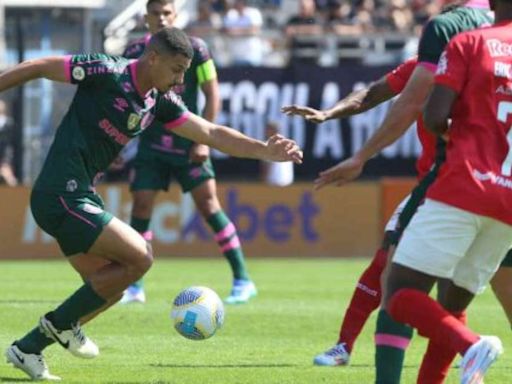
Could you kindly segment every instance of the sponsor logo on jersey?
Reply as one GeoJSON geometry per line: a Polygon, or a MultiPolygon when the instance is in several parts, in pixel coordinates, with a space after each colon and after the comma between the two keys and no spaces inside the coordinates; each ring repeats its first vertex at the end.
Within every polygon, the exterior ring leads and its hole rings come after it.
{"type": "Polygon", "coordinates": [[[68,180],[66,184],[66,191],[69,192],[74,192],[78,188],[78,184],[76,180],[72,179],[70,180],[68,180]]]}
{"type": "Polygon", "coordinates": [[[141,117],[137,114],[135,113],[131,113],[128,118],[128,120],[127,124],[128,130],[132,130],[135,129],[140,122],[141,121],[141,117]]]}
{"type": "Polygon", "coordinates": [[[72,78],[78,81],[82,81],[85,77],[85,72],[84,68],[80,66],[75,66],[72,71],[72,78]]]}
{"type": "Polygon", "coordinates": [[[496,77],[507,78],[505,79],[510,79],[512,78],[511,74],[512,64],[496,61],[494,64],[494,73],[496,77]]]}
{"type": "Polygon", "coordinates": [[[497,39],[491,39],[486,41],[487,46],[491,57],[505,57],[512,56],[512,44],[509,44],[501,41],[497,39]]]}
{"type": "Polygon", "coordinates": [[[82,210],[88,213],[97,215],[98,214],[102,213],[103,211],[101,208],[88,203],[86,203],[82,206],[82,210]]]}

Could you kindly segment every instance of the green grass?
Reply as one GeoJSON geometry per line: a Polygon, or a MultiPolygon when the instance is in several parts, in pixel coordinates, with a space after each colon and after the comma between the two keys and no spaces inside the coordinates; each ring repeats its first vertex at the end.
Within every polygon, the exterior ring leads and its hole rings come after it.
{"type": "MultiPolygon", "coordinates": [[[[357,344],[350,367],[330,368],[314,367],[311,360],[314,355],[332,346],[336,339],[341,318],[357,278],[366,265],[368,260],[345,260],[323,259],[314,260],[270,259],[250,260],[251,274],[258,285],[259,296],[248,305],[226,307],[225,327],[209,341],[188,341],[175,332],[168,317],[172,299],[182,288],[192,285],[204,285],[213,288],[223,297],[228,293],[231,284],[227,265],[222,259],[194,260],[165,260],[159,259],[147,276],[146,285],[149,300],[146,305],[116,306],[86,327],[86,332],[101,348],[101,357],[91,361],[76,359],[57,346],[51,346],[44,352],[52,373],[62,376],[66,383],[128,383],[233,384],[372,383],[374,379],[373,360],[373,334],[375,317],[371,318],[357,344]]],[[[21,336],[35,325],[39,316],[54,307],[80,285],[78,277],[64,261],[0,262],[0,347],[2,351],[16,338],[21,336]]],[[[510,348],[510,327],[491,292],[487,291],[476,299],[469,314],[470,324],[477,332],[500,335],[506,348],[510,348]]],[[[409,348],[402,383],[414,383],[426,342],[418,336],[409,348]]],[[[505,353],[486,376],[485,384],[512,383],[512,353],[505,353]]],[[[22,372],[0,361],[0,382],[26,382],[22,372]]],[[[457,370],[453,369],[446,383],[458,383],[457,370]]]]}

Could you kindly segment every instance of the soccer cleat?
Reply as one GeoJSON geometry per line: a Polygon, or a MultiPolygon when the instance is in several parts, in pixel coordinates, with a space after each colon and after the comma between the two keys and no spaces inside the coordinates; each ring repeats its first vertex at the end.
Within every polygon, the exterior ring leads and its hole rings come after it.
{"type": "Polygon", "coordinates": [[[483,384],[483,379],[487,370],[493,362],[497,359],[499,355],[503,353],[503,348],[501,340],[494,336],[481,336],[480,340],[471,346],[464,355],[460,367],[460,384],[483,384]]]}
{"type": "Polygon", "coordinates": [[[145,303],[146,299],[145,293],[143,288],[136,286],[130,286],[124,291],[123,296],[120,301],[121,304],[136,303],[145,303]]]}
{"type": "Polygon", "coordinates": [[[226,304],[240,304],[248,302],[251,298],[257,296],[257,290],[255,285],[251,280],[246,280],[234,279],[233,286],[230,294],[227,298],[223,299],[226,304]]]}
{"type": "Polygon", "coordinates": [[[5,355],[7,362],[13,364],[13,366],[25,372],[31,379],[40,381],[47,380],[56,381],[61,380],[61,378],[50,373],[46,364],[41,354],[31,354],[23,352],[13,343],[6,351],[5,355]]]}
{"type": "Polygon", "coordinates": [[[40,329],[50,338],[57,342],[75,356],[88,359],[93,358],[99,355],[99,349],[95,343],[84,335],[79,323],[73,324],[71,329],[65,330],[60,330],[55,327],[48,318],[46,314],[45,316],[41,317],[39,324],[40,329]]]}
{"type": "Polygon", "coordinates": [[[314,361],[314,365],[325,366],[340,366],[349,364],[350,357],[350,353],[347,351],[345,343],[340,343],[325,352],[315,356],[314,361]]]}

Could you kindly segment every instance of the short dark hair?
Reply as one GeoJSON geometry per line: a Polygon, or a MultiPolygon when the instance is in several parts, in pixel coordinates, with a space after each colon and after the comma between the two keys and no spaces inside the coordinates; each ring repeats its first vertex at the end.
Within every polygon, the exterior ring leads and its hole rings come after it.
{"type": "Polygon", "coordinates": [[[152,36],[147,46],[147,50],[153,50],[160,53],[173,55],[175,54],[179,54],[183,55],[189,59],[193,59],[193,49],[191,45],[189,37],[184,32],[177,28],[173,27],[164,27],[152,36]]]}
{"type": "Polygon", "coordinates": [[[148,0],[146,4],[146,9],[147,11],[151,4],[156,3],[160,4],[160,5],[164,6],[168,4],[172,4],[174,7],[175,3],[174,0],[148,0]]]}

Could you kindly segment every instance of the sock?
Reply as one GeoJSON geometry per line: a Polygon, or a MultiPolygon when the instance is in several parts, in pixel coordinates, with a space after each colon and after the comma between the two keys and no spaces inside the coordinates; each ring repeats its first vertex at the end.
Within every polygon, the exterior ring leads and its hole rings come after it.
{"type": "Polygon", "coordinates": [[[239,239],[234,225],[222,209],[208,217],[206,221],[214,232],[214,238],[230,265],[235,279],[250,280],[249,276],[247,272],[243,253],[239,239]]]}
{"type": "Polygon", "coordinates": [[[87,282],[76,291],[58,307],[52,312],[48,314],[50,320],[56,328],[62,330],[71,329],[72,324],[75,324],[81,318],[101,308],[107,301],[95,292],[89,282],[87,282]]]}
{"type": "Polygon", "coordinates": [[[375,336],[376,352],[375,356],[376,378],[375,384],[396,384],[400,383],[401,374],[405,355],[405,351],[410,343],[413,335],[413,329],[405,324],[395,322],[386,311],[381,309],[378,316],[375,336]]]}
{"type": "Polygon", "coordinates": [[[460,321],[443,308],[440,304],[431,298],[426,293],[413,289],[401,289],[392,296],[389,305],[389,313],[397,321],[409,324],[413,327],[417,329],[419,334],[447,348],[449,347],[462,355],[466,352],[468,348],[479,340],[479,336],[468,328],[460,321]]]}
{"type": "Polygon", "coordinates": [[[140,233],[144,233],[149,230],[150,219],[142,219],[132,216],[130,220],[130,226],[140,233]]]}
{"type": "MultiPolygon", "coordinates": [[[[148,242],[152,242],[153,235],[152,231],[148,230],[150,223],[150,219],[140,219],[132,216],[130,222],[130,226],[140,233],[144,239],[148,242]]],[[[141,289],[143,288],[143,278],[131,284],[130,287],[141,289]]]]}
{"type": "Polygon", "coordinates": [[[40,329],[39,326],[37,326],[23,337],[15,342],[19,349],[23,352],[31,354],[40,354],[44,348],[54,343],[54,341],[46,336],[40,329]]]}
{"type": "Polygon", "coordinates": [[[347,309],[340,329],[338,343],[345,343],[349,353],[352,351],[354,343],[372,312],[379,307],[381,296],[381,290],[380,277],[385,267],[388,253],[387,249],[380,248],[377,251],[371,263],[361,276],[358,282],[350,303],[347,309]]]}
{"type": "MultiPolygon", "coordinates": [[[[452,363],[457,353],[456,351],[430,339],[427,350],[424,356],[418,377],[417,384],[443,384],[447,376],[452,363]]],[[[466,317],[465,312],[453,313],[451,314],[464,324],[466,324],[466,317]]]]}

